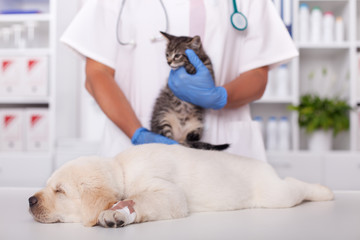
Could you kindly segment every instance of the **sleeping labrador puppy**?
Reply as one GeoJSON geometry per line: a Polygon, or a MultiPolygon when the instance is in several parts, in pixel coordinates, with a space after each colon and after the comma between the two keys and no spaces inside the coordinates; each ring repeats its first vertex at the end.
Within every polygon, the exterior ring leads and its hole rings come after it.
{"type": "Polygon", "coordinates": [[[213,211],[224,211],[251,208],[287,208],[295,206],[305,200],[314,201],[325,201],[334,199],[332,191],[321,185],[307,183],[291,178],[280,179],[269,164],[259,161],[238,156],[223,152],[199,150],[184,147],[177,145],[146,144],[139,146],[134,146],[113,158],[89,157],[83,157],[69,162],[53,173],[44,188],[29,199],[30,211],[35,220],[44,223],[67,222],[81,222],[86,226],[93,226],[97,224],[106,227],[120,227],[132,222],[139,223],[143,222],[186,217],[192,212],[213,211]],[[131,211],[119,211],[111,207],[119,201],[123,201],[124,205],[128,204],[131,211]],[[129,214],[135,217],[129,222],[129,214]]]}

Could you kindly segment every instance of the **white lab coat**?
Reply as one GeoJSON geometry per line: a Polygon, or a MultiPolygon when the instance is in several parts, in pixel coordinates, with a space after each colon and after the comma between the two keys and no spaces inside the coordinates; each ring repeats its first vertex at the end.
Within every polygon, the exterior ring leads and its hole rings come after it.
{"type": "MultiPolygon", "coordinates": [[[[128,0],[125,5],[119,26],[119,36],[122,41],[127,42],[133,39],[136,43],[136,47],[118,45],[116,38],[116,26],[121,0],[89,0],[75,18],[62,37],[63,41],[82,55],[93,59],[115,69],[115,79],[126,96],[144,127],[149,128],[152,109],[156,98],[159,94],[161,88],[165,86],[170,69],[166,62],[165,53],[166,40],[151,43],[150,38],[165,28],[165,22],[164,13],[158,0],[128,0]]],[[[210,57],[214,67],[216,85],[222,85],[236,78],[239,74],[259,67],[268,65],[272,68],[299,55],[285,27],[270,0],[238,0],[238,9],[248,17],[248,28],[244,31],[238,31],[233,28],[230,22],[230,16],[233,11],[232,0],[203,0],[205,8],[205,29],[202,39],[205,50],[210,57]]],[[[206,114],[203,141],[215,144],[230,143],[231,147],[226,151],[262,160],[266,160],[265,150],[260,129],[258,125],[252,121],[248,104],[238,109],[207,110],[206,114]]],[[[189,35],[190,20],[189,16],[190,0],[164,0],[169,19],[169,33],[175,35],[189,35]]],[[[126,135],[108,119],[104,132],[102,155],[112,156],[131,145],[130,141],[126,135]]]]}

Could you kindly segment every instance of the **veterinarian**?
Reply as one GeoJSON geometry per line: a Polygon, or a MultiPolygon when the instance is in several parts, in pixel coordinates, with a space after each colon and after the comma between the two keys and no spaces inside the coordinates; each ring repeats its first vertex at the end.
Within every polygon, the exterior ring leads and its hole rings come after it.
{"type": "MultiPolygon", "coordinates": [[[[102,143],[102,155],[112,156],[133,144],[143,144],[155,142],[172,144],[174,141],[148,131],[153,106],[161,88],[169,81],[169,85],[175,95],[182,99],[207,108],[203,141],[215,144],[230,143],[231,147],[226,151],[266,161],[265,150],[259,126],[253,122],[250,114],[249,103],[260,98],[266,88],[268,71],[273,68],[296,57],[298,53],[282,21],[278,15],[271,0],[145,0],[88,0],[66,31],[62,37],[62,41],[74,49],[86,59],[86,88],[108,117],[102,143]],[[211,84],[213,80],[209,74],[188,75],[180,71],[171,71],[166,62],[165,53],[166,40],[159,37],[159,31],[164,31],[177,36],[200,36],[206,51],[213,63],[215,75],[215,85],[211,84]]],[[[195,61],[197,56],[191,56],[195,61]]]]}

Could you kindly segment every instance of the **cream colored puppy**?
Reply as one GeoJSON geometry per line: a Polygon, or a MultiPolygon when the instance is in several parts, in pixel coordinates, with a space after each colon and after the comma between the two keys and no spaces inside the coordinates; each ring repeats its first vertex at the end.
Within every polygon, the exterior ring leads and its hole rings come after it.
{"type": "Polygon", "coordinates": [[[198,150],[188,148],[177,145],[147,144],[133,147],[121,153],[114,158],[84,157],[71,161],[55,171],[48,181],[47,186],[29,199],[30,211],[36,221],[45,223],[62,222],[81,222],[86,226],[93,226],[97,224],[107,227],[119,227],[128,224],[128,217],[126,213],[108,209],[115,203],[121,200],[131,200],[135,203],[133,207],[136,214],[135,223],[158,220],[186,217],[192,212],[211,211],[223,211],[250,208],[286,208],[295,206],[305,200],[314,201],[325,201],[333,199],[333,193],[326,187],[315,184],[309,184],[292,178],[280,179],[270,165],[263,162],[221,152],[198,150]]]}

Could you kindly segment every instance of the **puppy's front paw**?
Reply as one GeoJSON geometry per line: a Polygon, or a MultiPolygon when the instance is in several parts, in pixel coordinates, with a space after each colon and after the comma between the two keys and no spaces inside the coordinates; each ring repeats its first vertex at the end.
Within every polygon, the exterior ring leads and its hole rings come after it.
{"type": "Polygon", "coordinates": [[[105,210],[101,212],[98,218],[98,224],[104,227],[109,228],[114,228],[121,227],[125,226],[125,221],[126,219],[124,215],[120,212],[113,210],[105,210]]]}
{"type": "Polygon", "coordinates": [[[98,224],[104,227],[116,228],[117,227],[122,227],[126,225],[130,224],[134,222],[136,218],[136,214],[133,210],[132,214],[127,206],[123,208],[115,210],[111,209],[102,211],[99,215],[98,220],[98,224]]]}

